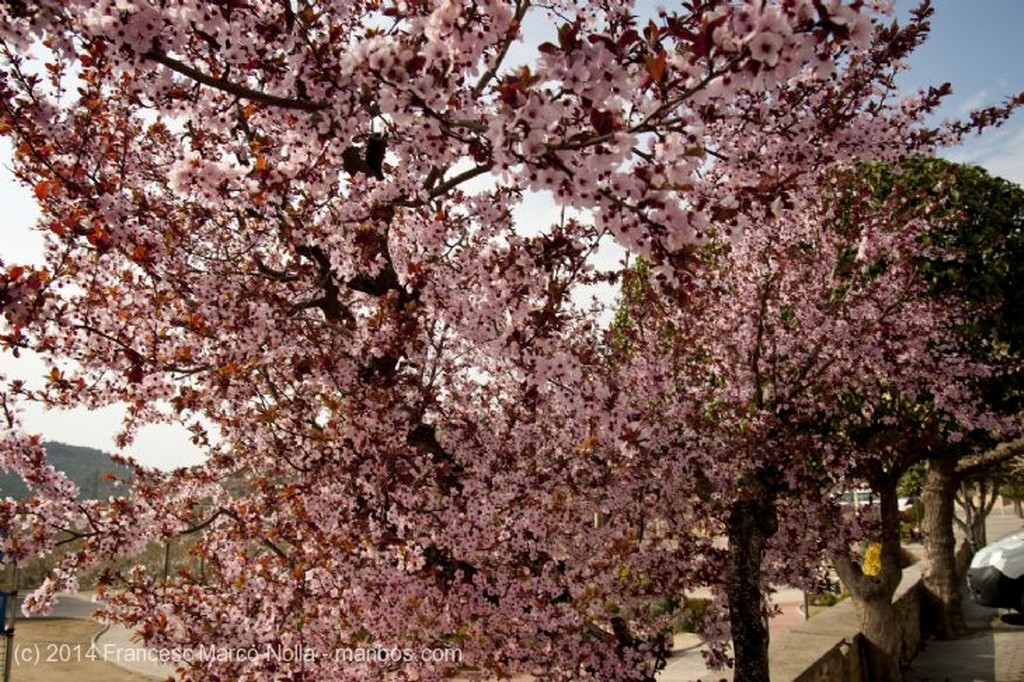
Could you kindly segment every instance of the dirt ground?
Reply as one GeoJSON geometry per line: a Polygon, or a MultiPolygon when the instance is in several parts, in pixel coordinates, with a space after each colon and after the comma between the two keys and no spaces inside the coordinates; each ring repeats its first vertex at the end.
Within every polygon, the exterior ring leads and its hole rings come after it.
{"type": "MultiPolygon", "coordinates": [[[[11,677],[12,682],[52,682],[56,680],[73,680],[77,682],[152,682],[151,678],[124,670],[105,661],[97,654],[89,654],[92,637],[103,627],[89,621],[66,619],[19,620],[15,623],[14,654],[11,677]]],[[[0,655],[4,645],[0,644],[0,655]]]]}

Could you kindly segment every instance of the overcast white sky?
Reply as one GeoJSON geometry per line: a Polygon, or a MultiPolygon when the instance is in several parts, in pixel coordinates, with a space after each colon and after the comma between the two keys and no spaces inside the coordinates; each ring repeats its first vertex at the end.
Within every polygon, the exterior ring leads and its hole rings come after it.
{"type": "MultiPolygon", "coordinates": [[[[912,58],[912,71],[901,80],[906,90],[949,81],[955,89],[944,110],[945,115],[956,116],[978,106],[996,104],[1010,94],[1024,89],[1024,44],[1019,35],[1024,28],[1024,0],[935,0],[936,12],[931,40],[912,58]]],[[[9,168],[10,148],[5,140],[0,140],[0,256],[6,264],[39,262],[41,255],[41,239],[31,230],[36,218],[31,194],[13,181],[9,168]]],[[[25,415],[26,426],[48,439],[114,451],[113,436],[117,432],[121,410],[115,406],[98,412],[32,410],[25,415]]],[[[1024,113],[1019,113],[1004,127],[942,154],[953,160],[980,165],[993,174],[1024,185],[1024,113]]],[[[185,431],[163,426],[145,428],[133,446],[124,451],[146,465],[168,468],[196,463],[202,460],[202,453],[189,443],[185,431]]],[[[15,361],[8,354],[0,353],[0,373],[32,380],[42,376],[45,367],[29,358],[15,361]]],[[[535,219],[539,213],[555,219],[557,213],[549,202],[540,202],[530,209],[535,219]]],[[[897,0],[897,12],[904,15],[914,3],[897,0]]]]}

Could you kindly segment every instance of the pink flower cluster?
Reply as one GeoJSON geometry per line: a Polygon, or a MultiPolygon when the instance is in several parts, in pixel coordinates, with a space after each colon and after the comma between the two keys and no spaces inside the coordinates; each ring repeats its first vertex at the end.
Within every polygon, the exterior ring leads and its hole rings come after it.
{"type": "MultiPolygon", "coordinates": [[[[837,177],[859,160],[898,161],[939,139],[922,124],[937,95],[902,101],[891,85],[896,64],[923,38],[923,18],[894,33],[876,30],[883,3],[802,0],[713,3],[639,18],[633,2],[405,0],[282,2],[278,0],[6,2],[0,36],[0,131],[16,148],[15,172],[39,200],[47,249],[44,269],[0,267],[0,339],[7,349],[29,348],[63,370],[36,391],[8,382],[0,393],[10,434],[0,442],[0,466],[20,473],[36,490],[27,502],[0,502],[4,553],[23,557],[53,551],[66,536],[80,541],[32,602],[41,609],[83,569],[138,552],[148,541],[171,542],[187,556],[167,579],[136,569],[114,574],[105,616],[138,629],[150,646],[301,647],[322,651],[396,643],[413,650],[457,643],[465,664],[502,677],[528,671],[548,680],[648,680],[666,654],[664,596],[721,582],[720,514],[744,473],[768,461],[786,469],[796,490],[811,473],[793,462],[813,450],[830,471],[845,472],[855,455],[833,441],[806,432],[783,448],[778,425],[811,417],[852,391],[868,402],[917,393],[949,378],[936,406],[970,422],[962,379],[977,370],[930,342],[948,310],[919,293],[906,266],[920,220],[898,229],[885,209],[844,231],[836,228],[837,177]],[[81,502],[16,420],[23,401],[66,406],[129,405],[121,445],[146,423],[180,423],[210,455],[202,466],[165,473],[137,468],[130,494],[103,502],[81,502]],[[608,244],[651,263],[651,288],[633,309],[632,351],[618,354],[594,313],[576,303],[581,292],[623,283],[629,272],[600,262],[608,244]],[[881,253],[900,263],[859,289],[833,265],[859,244],[858,273],[881,253]],[[531,192],[547,193],[563,212],[557,220],[529,215],[531,192]],[[540,46],[525,27],[555,28],[540,46]]],[[[442,680],[459,670],[417,661],[393,668],[353,667],[326,658],[315,661],[203,660],[182,664],[182,679],[442,680]]],[[[808,541],[779,565],[803,574],[817,545],[808,541]]],[[[796,503],[783,528],[810,514],[796,503]]]]}

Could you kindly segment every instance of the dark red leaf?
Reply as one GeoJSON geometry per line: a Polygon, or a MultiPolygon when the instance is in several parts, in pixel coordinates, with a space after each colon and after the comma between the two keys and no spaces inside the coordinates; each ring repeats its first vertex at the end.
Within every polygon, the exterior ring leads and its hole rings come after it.
{"type": "Polygon", "coordinates": [[[610,133],[615,129],[615,120],[614,115],[610,112],[591,107],[590,114],[590,121],[597,133],[603,135],[610,133]]]}

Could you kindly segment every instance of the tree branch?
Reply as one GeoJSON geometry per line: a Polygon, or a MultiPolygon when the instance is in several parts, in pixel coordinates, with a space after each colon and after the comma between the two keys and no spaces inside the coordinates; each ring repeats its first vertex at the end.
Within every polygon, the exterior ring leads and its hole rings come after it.
{"type": "Polygon", "coordinates": [[[997,465],[1002,464],[1016,457],[1024,454],[1024,437],[1015,440],[1002,443],[994,448],[979,455],[967,458],[959,463],[956,470],[957,475],[963,477],[975,475],[997,465]]]}
{"type": "Polygon", "coordinates": [[[308,112],[318,112],[327,109],[329,105],[327,102],[302,100],[270,94],[230,81],[222,77],[214,77],[168,55],[155,49],[151,49],[141,56],[159,63],[182,75],[202,84],[241,98],[272,106],[308,112]]]}
{"type": "Polygon", "coordinates": [[[203,530],[211,525],[215,521],[222,516],[229,516],[233,518],[237,521],[238,517],[227,510],[221,508],[204,521],[190,527],[173,537],[179,537],[195,533],[203,530]]]}
{"type": "MultiPolygon", "coordinates": [[[[515,33],[509,31],[496,56],[494,63],[481,77],[472,90],[473,96],[479,96],[487,85],[496,75],[502,64],[515,37],[515,33]]],[[[530,4],[530,0],[519,0],[516,4],[516,11],[510,24],[510,28],[517,27],[521,23],[530,4]]]]}
{"type": "Polygon", "coordinates": [[[440,184],[428,193],[430,198],[434,198],[447,192],[462,183],[472,179],[489,171],[494,165],[490,163],[486,163],[472,168],[440,184]]]}
{"type": "Polygon", "coordinates": [[[328,321],[333,322],[341,321],[347,324],[353,324],[355,320],[351,313],[339,298],[340,291],[333,277],[333,272],[329,258],[318,246],[299,246],[296,251],[301,255],[315,261],[319,269],[318,284],[323,290],[323,296],[317,298],[298,305],[297,309],[305,309],[315,307],[320,309],[328,321]]]}

